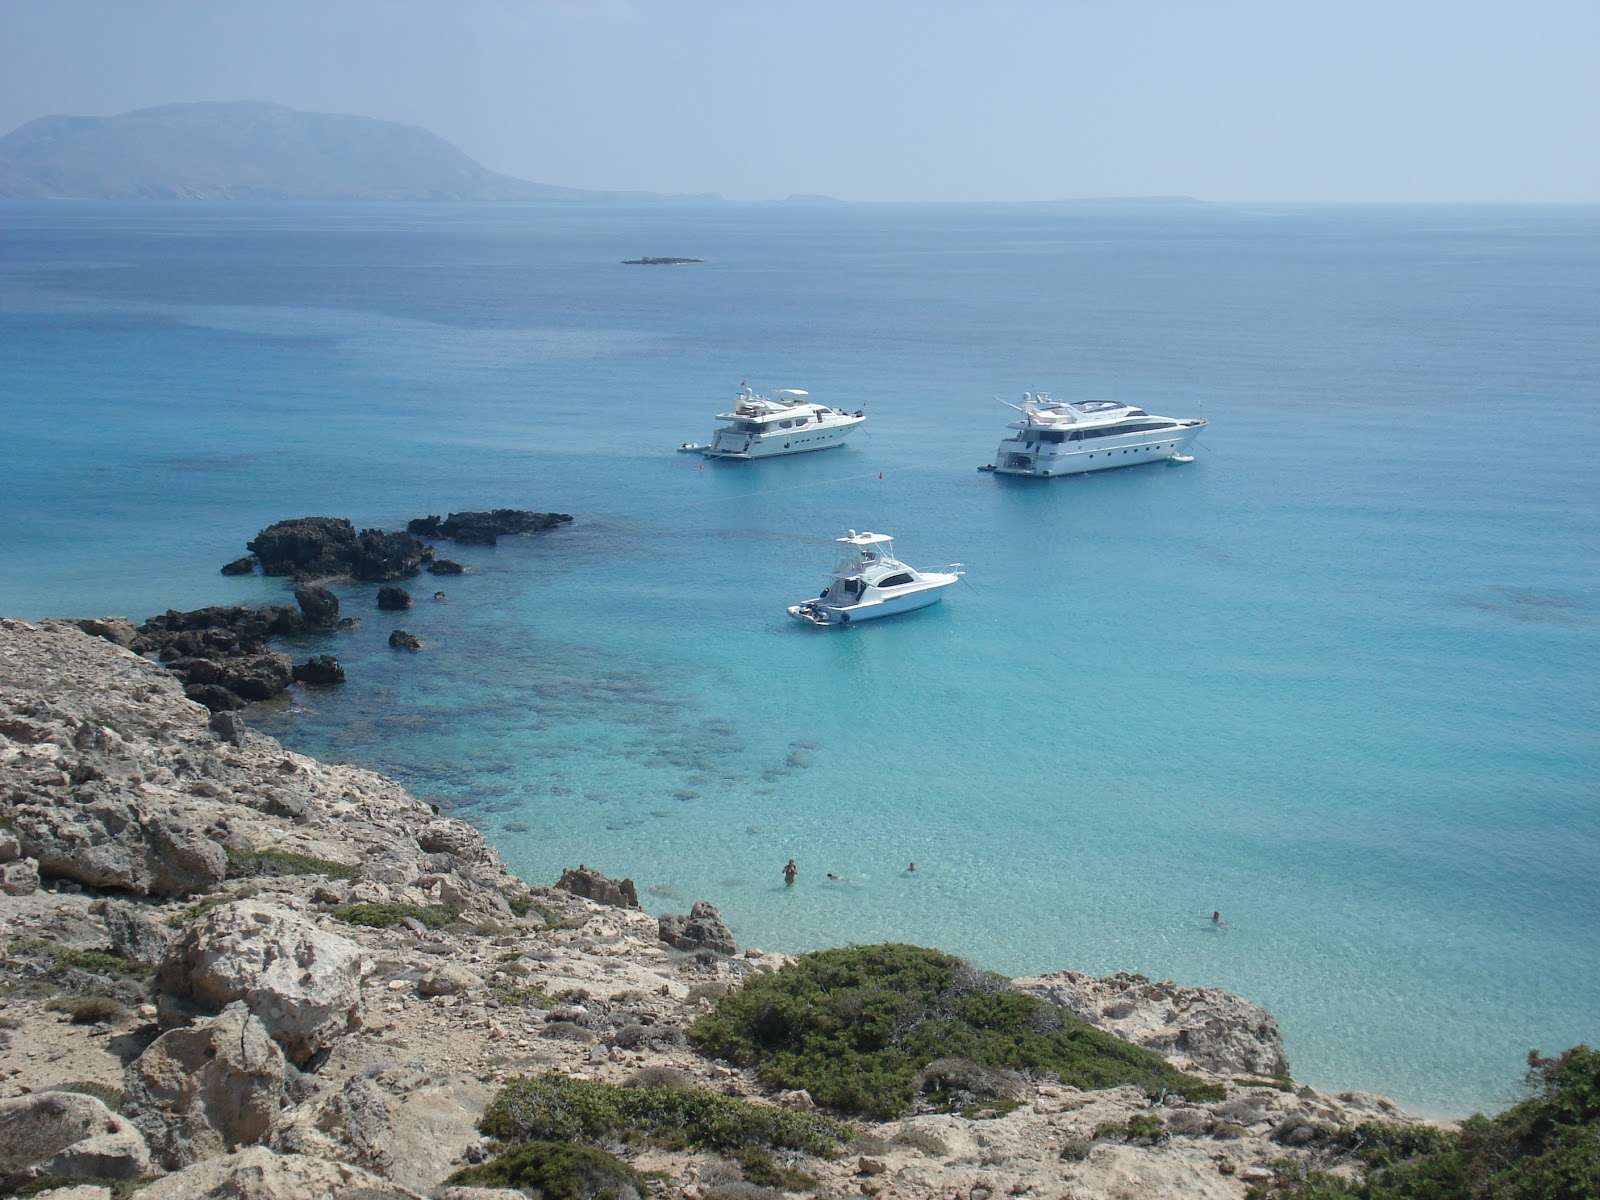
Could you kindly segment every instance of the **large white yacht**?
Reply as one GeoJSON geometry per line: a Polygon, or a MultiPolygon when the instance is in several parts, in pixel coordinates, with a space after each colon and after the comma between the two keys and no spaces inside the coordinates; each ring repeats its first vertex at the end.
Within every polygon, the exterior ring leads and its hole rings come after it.
{"type": "Polygon", "coordinates": [[[1000,443],[994,463],[980,469],[1002,474],[1048,477],[1128,466],[1155,461],[1193,461],[1186,451],[1208,422],[1200,418],[1178,419],[1151,415],[1137,407],[1106,400],[1067,402],[1054,400],[1047,392],[1024,393],[1022,405],[1007,404],[1023,416],[1006,427],[1017,432],[1000,443]]]}
{"type": "Polygon", "coordinates": [[[840,445],[865,419],[864,411],[848,412],[811,401],[806,390],[780,389],[764,396],[741,384],[732,411],[719,414],[717,419],[729,423],[717,429],[710,444],[686,443],[680,449],[699,452],[710,458],[753,459],[807,452],[840,445]]]}
{"type": "Polygon", "coordinates": [[[942,600],[942,590],[958,581],[963,573],[953,563],[950,572],[921,572],[894,558],[892,536],[851,530],[847,536],[836,540],[842,549],[828,583],[817,596],[786,609],[790,616],[821,626],[842,625],[919,609],[942,600]]]}

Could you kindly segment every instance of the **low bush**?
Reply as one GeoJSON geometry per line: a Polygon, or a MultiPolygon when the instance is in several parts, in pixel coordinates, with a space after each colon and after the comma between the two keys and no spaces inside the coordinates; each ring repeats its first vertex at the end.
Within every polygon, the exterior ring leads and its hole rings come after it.
{"type": "Polygon", "coordinates": [[[53,976],[63,969],[73,968],[94,974],[118,977],[137,977],[151,974],[150,968],[140,964],[131,963],[116,954],[57,946],[52,953],[57,968],[50,972],[53,976]]]}
{"type": "Polygon", "coordinates": [[[645,1178],[623,1161],[598,1148],[545,1141],[530,1141],[515,1146],[488,1163],[465,1168],[452,1174],[446,1181],[450,1185],[498,1188],[534,1189],[546,1200],[634,1200],[646,1192],[645,1178]]]}
{"type": "Polygon", "coordinates": [[[100,1024],[119,1020],[127,1015],[127,1009],[118,1001],[102,996],[88,996],[71,1002],[69,1011],[71,1024],[100,1024]]]}
{"type": "Polygon", "coordinates": [[[1116,1140],[1145,1145],[1157,1145],[1166,1135],[1165,1121],[1153,1114],[1140,1113],[1130,1115],[1125,1123],[1107,1123],[1097,1126],[1092,1133],[1093,1140],[1116,1140]]]}
{"type": "Polygon", "coordinates": [[[939,1059],[960,1058],[989,1070],[1049,1075],[1085,1091],[1134,1083],[1152,1094],[1170,1090],[1192,1100],[1221,1099],[1225,1089],[1176,1070],[1161,1057],[1106,1033],[1034,997],[1011,989],[1008,981],[938,951],[908,945],[886,944],[823,951],[805,955],[775,972],[754,975],[689,1027],[689,1040],[704,1051],[756,1069],[763,1084],[774,1089],[804,1089],[826,1107],[890,1118],[913,1106],[918,1073],[939,1059]]]}
{"type": "Polygon", "coordinates": [[[758,1104],[708,1092],[664,1087],[634,1087],[603,1084],[554,1074],[508,1082],[488,1107],[479,1125],[483,1132],[508,1143],[535,1140],[588,1143],[644,1140],[672,1148],[692,1147],[731,1152],[751,1146],[797,1150],[826,1155],[854,1132],[849,1125],[827,1117],[758,1104]]]}
{"type": "Polygon", "coordinates": [[[459,909],[445,905],[418,906],[395,903],[357,903],[336,908],[332,915],[337,919],[352,925],[373,928],[393,928],[409,917],[419,921],[430,929],[441,929],[453,923],[459,917],[459,909]]]}
{"type": "Polygon", "coordinates": [[[1344,1143],[1372,1165],[1363,1179],[1346,1180],[1290,1162],[1279,1163],[1275,1180],[1251,1186],[1247,1200],[1584,1200],[1600,1195],[1600,1052],[1579,1045],[1552,1059],[1530,1053],[1528,1082],[1534,1094],[1495,1117],[1471,1116],[1455,1131],[1369,1122],[1341,1134],[1344,1143]]]}
{"type": "Polygon", "coordinates": [[[751,1184],[790,1192],[811,1191],[819,1187],[820,1183],[816,1178],[796,1169],[778,1163],[770,1151],[755,1146],[734,1152],[733,1157],[739,1165],[745,1181],[751,1184]]]}

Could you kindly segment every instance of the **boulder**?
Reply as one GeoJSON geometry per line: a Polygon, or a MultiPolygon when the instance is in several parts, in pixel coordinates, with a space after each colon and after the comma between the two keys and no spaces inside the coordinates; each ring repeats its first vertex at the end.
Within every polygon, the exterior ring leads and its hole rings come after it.
{"type": "Polygon", "coordinates": [[[337,1037],[362,1023],[360,983],[364,960],[360,948],[346,937],[322,930],[290,910],[258,901],[246,900],[213,908],[196,919],[163,962],[160,974],[164,991],[172,1003],[215,1014],[241,999],[291,1061],[302,1066],[337,1037]]]}
{"type": "Polygon", "coordinates": [[[421,1193],[390,1182],[362,1168],[345,1163],[292,1154],[280,1155],[257,1145],[230,1156],[200,1162],[158,1180],[139,1192],[139,1200],[357,1200],[424,1200],[421,1193]]]}
{"type": "Polygon", "coordinates": [[[293,668],[293,677],[296,682],[314,686],[330,686],[343,683],[346,677],[344,669],[338,659],[331,655],[317,655],[293,668]]]}
{"type": "Polygon", "coordinates": [[[40,882],[39,863],[33,858],[22,858],[0,864],[0,891],[7,895],[20,897],[35,894],[39,889],[40,882]]]}
{"type": "Polygon", "coordinates": [[[697,901],[687,916],[682,915],[664,914],[658,920],[659,939],[680,950],[710,949],[725,955],[737,954],[735,941],[715,906],[705,901],[697,901]]]}
{"type": "Polygon", "coordinates": [[[253,555],[236,559],[222,566],[221,573],[228,576],[239,576],[253,574],[259,560],[253,555]]]}
{"type": "Polygon", "coordinates": [[[103,914],[112,950],[120,957],[127,961],[155,966],[162,962],[168,953],[176,935],[172,930],[150,916],[143,906],[124,902],[110,901],[103,914]]]}
{"type": "Polygon", "coordinates": [[[387,642],[391,648],[403,649],[411,651],[419,651],[423,648],[421,641],[413,635],[406,631],[397,629],[392,632],[387,642]]]}
{"type": "Polygon", "coordinates": [[[294,595],[308,628],[328,629],[336,626],[339,610],[339,602],[335,594],[326,587],[311,585],[302,585],[295,588],[294,595]]]}
{"type": "Polygon", "coordinates": [[[127,1068],[127,1110],[166,1169],[179,1169],[196,1161],[257,1143],[265,1138],[285,1100],[287,1064],[284,1054],[242,1000],[227,1006],[216,1018],[162,1034],[127,1068]]]}
{"type": "Polygon", "coordinates": [[[464,566],[451,560],[435,559],[428,567],[429,573],[436,575],[459,575],[465,572],[464,566]]]}
{"type": "Polygon", "coordinates": [[[169,808],[140,809],[101,783],[86,783],[76,790],[77,805],[18,806],[12,830],[25,853],[38,860],[42,876],[64,878],[99,889],[118,889],[141,895],[181,897],[209,890],[222,882],[226,873],[226,853],[197,822],[169,808]]]}
{"type": "Polygon", "coordinates": [[[141,1135],[127,1119],[111,1112],[99,1098],[74,1092],[47,1091],[0,1101],[0,1190],[7,1192],[30,1179],[82,1176],[119,1179],[138,1178],[150,1171],[150,1153],[141,1135]]]}
{"type": "Polygon", "coordinates": [[[412,601],[409,593],[403,588],[392,585],[381,587],[377,594],[377,605],[380,610],[395,611],[410,609],[412,601]]]}
{"type": "Polygon", "coordinates": [[[237,747],[245,745],[247,727],[243,718],[231,711],[214,711],[208,723],[208,729],[221,740],[237,747]]]}
{"type": "Polygon", "coordinates": [[[468,994],[482,988],[484,980],[466,969],[450,964],[446,964],[426,972],[418,982],[418,993],[424,996],[468,994]]]}
{"type": "Polygon", "coordinates": [[[70,622],[84,632],[124,647],[131,647],[138,637],[138,631],[127,618],[116,616],[79,619],[70,622]]]}
{"type": "Polygon", "coordinates": [[[565,869],[555,887],[598,903],[616,907],[640,908],[635,885],[631,879],[610,880],[601,873],[581,865],[578,869],[565,869]]]}

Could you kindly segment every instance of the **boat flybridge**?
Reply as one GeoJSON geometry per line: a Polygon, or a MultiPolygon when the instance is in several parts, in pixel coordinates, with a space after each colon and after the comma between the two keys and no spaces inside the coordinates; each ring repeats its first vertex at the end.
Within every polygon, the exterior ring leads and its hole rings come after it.
{"type": "Polygon", "coordinates": [[[790,616],[820,626],[834,626],[916,610],[941,601],[943,589],[957,582],[963,573],[955,563],[948,572],[921,572],[894,558],[892,536],[851,530],[847,536],[836,540],[842,549],[828,583],[816,597],[786,608],[790,616]]]}
{"type": "Polygon", "coordinates": [[[839,445],[865,420],[864,411],[848,412],[811,401],[807,391],[795,389],[776,390],[770,395],[762,395],[741,384],[732,410],[718,415],[717,420],[729,423],[717,429],[710,444],[685,443],[680,450],[703,453],[706,457],[749,460],[819,450],[839,445]]]}
{"type": "Polygon", "coordinates": [[[1187,449],[1208,422],[1203,419],[1179,419],[1150,415],[1145,410],[1114,401],[1100,400],[1069,402],[1053,400],[1047,392],[1024,393],[1022,405],[1006,404],[1023,415],[1006,427],[1017,432],[1000,443],[994,463],[979,469],[1002,474],[1043,477],[1081,473],[1158,461],[1192,462],[1187,449]]]}

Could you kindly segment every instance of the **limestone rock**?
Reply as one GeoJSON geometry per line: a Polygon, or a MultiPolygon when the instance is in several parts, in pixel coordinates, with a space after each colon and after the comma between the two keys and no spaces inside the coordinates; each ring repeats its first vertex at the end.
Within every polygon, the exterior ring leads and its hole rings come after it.
{"type": "Polygon", "coordinates": [[[446,964],[425,973],[418,983],[418,992],[423,996],[452,995],[475,992],[483,987],[483,980],[473,973],[455,965],[446,964]]]}
{"type": "Polygon", "coordinates": [[[413,651],[419,651],[423,648],[421,641],[407,631],[396,629],[389,636],[388,643],[391,648],[402,649],[413,651]]]}
{"type": "Polygon", "coordinates": [[[431,549],[407,534],[368,529],[357,534],[351,522],[342,518],[312,517],[281,521],[263,530],[246,546],[260,558],[262,569],[266,575],[293,575],[299,578],[343,577],[374,581],[384,581],[417,574],[425,560],[431,557],[431,549]]]}
{"type": "Polygon", "coordinates": [[[398,586],[391,585],[380,588],[377,594],[377,606],[380,610],[395,611],[409,609],[412,603],[410,595],[405,589],[398,586]]]}
{"type": "Polygon", "coordinates": [[[0,891],[8,895],[21,897],[31,895],[38,891],[40,879],[38,862],[32,858],[23,858],[0,864],[0,891]]]}
{"type": "Polygon", "coordinates": [[[339,609],[339,602],[336,595],[326,587],[314,585],[302,585],[294,588],[294,597],[302,612],[306,625],[311,628],[330,629],[337,624],[339,609]]]}
{"type": "Polygon", "coordinates": [[[308,684],[312,686],[330,686],[342,683],[346,680],[345,670],[337,658],[331,655],[318,655],[310,658],[304,663],[296,665],[293,669],[293,677],[295,682],[308,684]]]}
{"type": "Polygon", "coordinates": [[[355,1200],[424,1200],[422,1194],[385,1180],[367,1170],[344,1163],[291,1154],[281,1155],[258,1145],[226,1157],[203,1161],[160,1179],[139,1192],[140,1200],[355,1200]]]}
{"type": "Polygon", "coordinates": [[[610,880],[601,873],[580,864],[580,868],[565,870],[555,887],[595,902],[615,907],[640,908],[634,883],[631,879],[610,880]]]}
{"type": "Polygon", "coordinates": [[[733,936],[723,921],[717,908],[706,901],[697,901],[687,916],[664,913],[659,919],[659,939],[680,950],[710,949],[722,954],[733,955],[738,952],[733,936]]]}
{"type": "Polygon", "coordinates": [[[107,930],[113,951],[125,960],[154,966],[159,964],[168,953],[175,936],[174,932],[147,914],[143,906],[122,902],[109,902],[104,914],[107,930]]]}
{"type": "Polygon", "coordinates": [[[1017,988],[1042,998],[1113,1034],[1198,1069],[1224,1073],[1288,1075],[1289,1066],[1277,1020],[1261,1007],[1219,989],[1180,986],[1168,981],[1155,982],[1134,973],[1100,977],[1064,970],[1013,981],[1017,988]]]}
{"type": "Polygon", "coordinates": [[[43,876],[73,880],[95,888],[125,890],[133,893],[180,897],[215,887],[226,876],[226,852],[196,823],[172,809],[141,811],[126,797],[105,786],[90,783],[76,789],[77,805],[26,806],[16,811],[14,831],[24,852],[38,860],[43,876]]]}
{"type": "Polygon", "coordinates": [[[259,901],[246,900],[213,908],[195,920],[161,966],[161,978],[168,995],[214,1013],[241,998],[295,1065],[303,1064],[335,1038],[360,1024],[362,1012],[360,983],[364,959],[360,948],[346,937],[323,931],[289,910],[259,901]]]}
{"type": "Polygon", "coordinates": [[[48,1177],[93,1176],[108,1178],[136,1178],[149,1172],[151,1155],[141,1135],[128,1120],[111,1112],[98,1098],[73,1092],[47,1091],[0,1102],[0,1190],[18,1185],[24,1180],[48,1177]]]}
{"type": "Polygon", "coordinates": [[[263,1140],[286,1097],[286,1059],[263,1025],[241,1001],[230,1005],[215,1019],[162,1034],[127,1070],[129,1112],[166,1168],[173,1169],[263,1140]]]}
{"type": "Polygon", "coordinates": [[[238,558],[225,564],[220,568],[220,572],[225,575],[232,576],[248,575],[254,572],[258,562],[257,558],[252,555],[238,558]]]}

